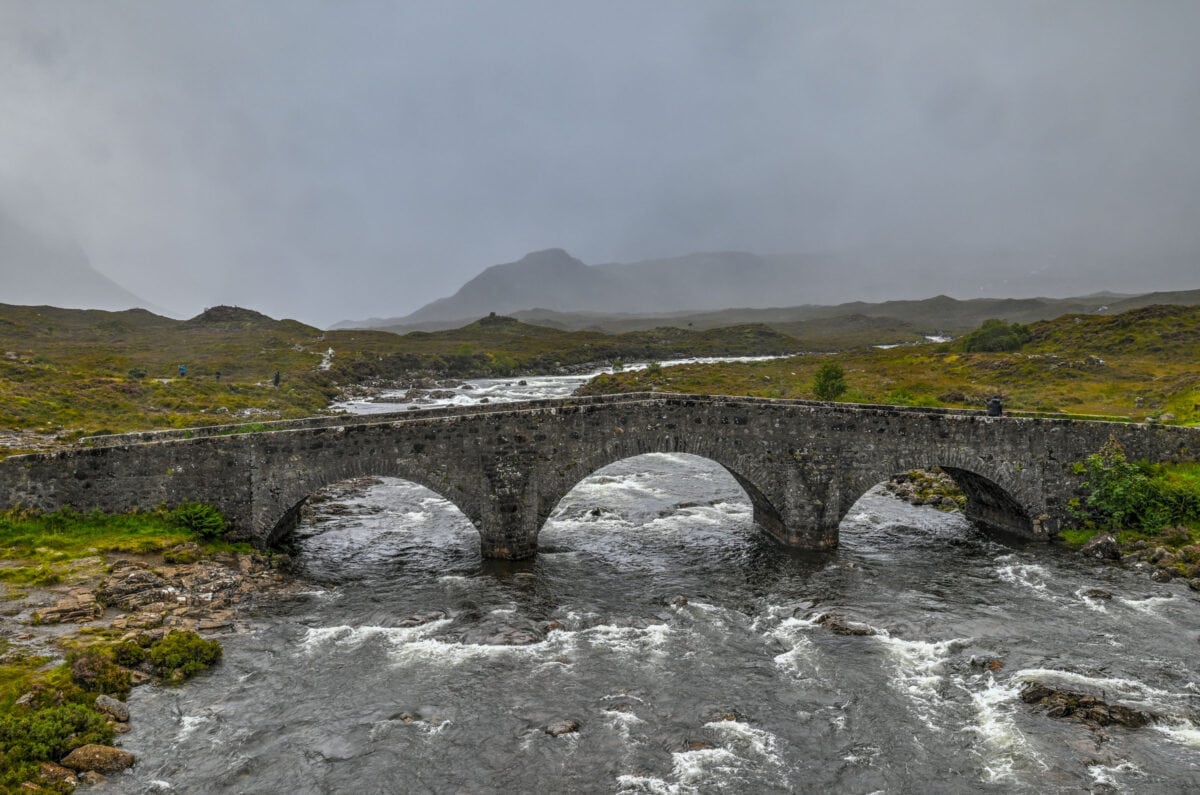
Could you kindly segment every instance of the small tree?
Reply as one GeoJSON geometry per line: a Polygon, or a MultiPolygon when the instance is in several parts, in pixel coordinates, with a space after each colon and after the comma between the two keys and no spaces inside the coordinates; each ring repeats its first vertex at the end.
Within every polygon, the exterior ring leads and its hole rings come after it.
{"type": "Polygon", "coordinates": [[[826,401],[833,401],[838,399],[848,388],[844,378],[844,371],[841,366],[833,362],[825,362],[817,371],[814,378],[812,388],[814,393],[818,399],[826,401]]]}
{"type": "Polygon", "coordinates": [[[1032,332],[1026,326],[1016,323],[1008,324],[998,319],[989,319],[984,321],[980,328],[963,338],[963,351],[968,352],[995,352],[1016,351],[1032,339],[1032,332]]]}

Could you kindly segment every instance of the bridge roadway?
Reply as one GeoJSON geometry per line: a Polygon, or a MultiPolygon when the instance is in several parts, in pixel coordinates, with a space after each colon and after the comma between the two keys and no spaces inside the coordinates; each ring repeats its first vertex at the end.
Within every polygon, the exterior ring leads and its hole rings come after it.
{"type": "Polygon", "coordinates": [[[290,532],[307,497],[326,485],[358,476],[394,476],[426,486],[456,505],[478,529],[485,557],[517,559],[534,555],[540,528],[562,498],[581,480],[617,460],[652,452],[690,453],[721,463],[746,490],[758,524],[783,545],[820,551],[837,545],[839,521],[866,490],[900,471],[941,466],[968,495],[967,516],[986,527],[1027,538],[1048,540],[1067,520],[1067,503],[1080,486],[1070,467],[1115,437],[1131,459],[1196,460],[1200,457],[1200,429],[1074,420],[985,416],[982,412],[658,393],[637,394],[313,419],[255,425],[256,433],[234,426],[95,437],[70,450],[0,460],[0,504],[50,510],[71,506],[79,510],[127,511],[195,501],[213,504],[227,516],[235,533],[261,547],[272,546],[290,532]]]}

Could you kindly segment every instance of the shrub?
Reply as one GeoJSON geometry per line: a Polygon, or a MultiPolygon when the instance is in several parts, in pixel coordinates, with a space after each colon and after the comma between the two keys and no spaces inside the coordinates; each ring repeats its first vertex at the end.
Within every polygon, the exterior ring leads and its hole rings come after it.
{"type": "Polygon", "coordinates": [[[131,676],[129,671],[123,669],[115,662],[112,653],[108,650],[97,646],[88,648],[69,654],[67,660],[70,666],[72,680],[86,690],[123,698],[127,696],[131,688],[131,676]]]}
{"type": "Polygon", "coordinates": [[[148,651],[147,658],[157,674],[173,682],[181,682],[217,663],[221,659],[222,651],[219,642],[206,640],[191,631],[177,631],[169,634],[154,644],[148,651]]]}
{"type": "Polygon", "coordinates": [[[141,663],[146,657],[146,651],[143,646],[131,640],[126,640],[118,643],[112,647],[113,659],[117,664],[128,667],[132,667],[141,663]]]}
{"type": "Polygon", "coordinates": [[[1103,528],[1116,530],[1134,529],[1153,534],[1167,526],[1200,518],[1200,495],[1164,479],[1160,468],[1145,462],[1129,462],[1121,445],[1113,438],[1101,450],[1074,466],[1076,473],[1085,476],[1082,486],[1086,494],[1079,513],[1081,517],[1103,528]]]}
{"type": "Polygon", "coordinates": [[[201,503],[184,503],[177,507],[171,514],[171,520],[176,526],[186,530],[203,539],[210,540],[216,540],[220,538],[226,529],[225,519],[213,506],[201,503]]]}
{"type": "Polygon", "coordinates": [[[108,744],[113,741],[113,728],[102,715],[80,704],[67,704],[34,711],[24,714],[14,713],[0,716],[0,782],[0,787],[6,791],[15,791],[36,774],[36,762],[57,761],[76,748],[89,743],[108,744]]]}
{"type": "Polygon", "coordinates": [[[1018,350],[1032,338],[1032,332],[1025,326],[1017,323],[1007,324],[997,318],[984,321],[980,328],[963,338],[963,351],[968,352],[998,352],[1018,350]]]}
{"type": "Polygon", "coordinates": [[[826,401],[835,401],[848,389],[844,377],[844,371],[841,366],[833,362],[824,362],[816,372],[814,377],[812,389],[818,399],[826,401]]]}

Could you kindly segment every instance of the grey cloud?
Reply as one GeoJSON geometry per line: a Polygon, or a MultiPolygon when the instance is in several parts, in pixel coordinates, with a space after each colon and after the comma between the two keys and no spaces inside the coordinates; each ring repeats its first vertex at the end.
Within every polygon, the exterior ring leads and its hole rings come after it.
{"type": "Polygon", "coordinates": [[[716,249],[839,254],[864,270],[845,287],[854,299],[876,270],[1000,269],[1008,290],[1194,288],[1200,247],[1200,64],[1194,41],[1200,6],[1189,2],[1118,3],[1088,0],[1045,2],[505,2],[459,3],[175,2],[6,2],[0,10],[0,201],[83,247],[95,267],[148,299],[186,314],[222,301],[323,324],[346,317],[399,315],[450,292],[486,266],[556,245],[593,264],[716,249]],[[1054,279],[1015,281],[1035,271],[1054,279]]]}

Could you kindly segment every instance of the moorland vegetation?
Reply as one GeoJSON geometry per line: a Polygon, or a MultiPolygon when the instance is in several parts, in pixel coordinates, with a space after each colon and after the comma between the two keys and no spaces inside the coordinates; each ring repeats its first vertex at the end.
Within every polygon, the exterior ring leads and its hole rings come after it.
{"type": "Polygon", "coordinates": [[[614,335],[591,331],[567,331],[525,324],[495,315],[452,331],[401,335],[371,330],[323,331],[292,320],[275,320],[247,309],[217,306],[188,321],[171,320],[143,310],[112,312],[0,305],[0,457],[29,449],[32,433],[61,442],[99,433],[243,423],[265,419],[290,419],[318,414],[348,386],[373,381],[500,376],[557,371],[621,359],[629,361],[697,356],[784,354],[799,350],[793,338],[759,325],[697,331],[668,328],[614,335]]]}

